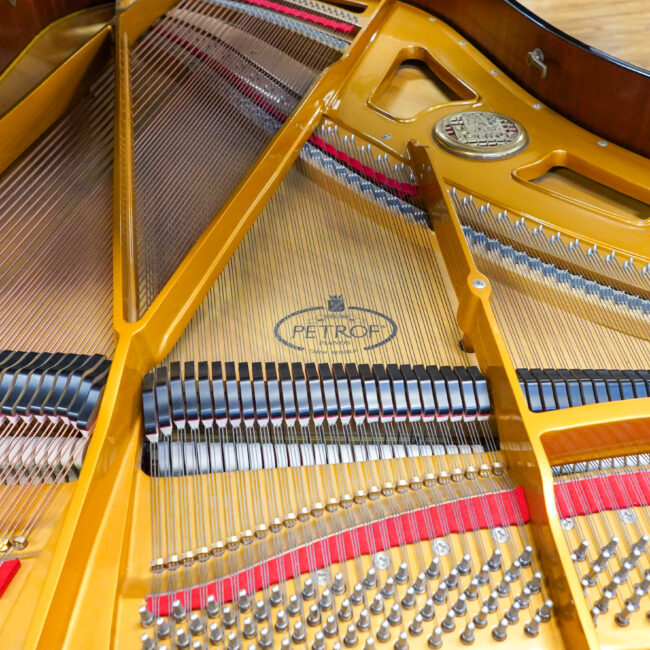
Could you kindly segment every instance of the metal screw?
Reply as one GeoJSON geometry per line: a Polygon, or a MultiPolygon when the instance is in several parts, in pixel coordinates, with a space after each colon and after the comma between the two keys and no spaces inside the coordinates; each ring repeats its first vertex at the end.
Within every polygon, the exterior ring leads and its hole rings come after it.
{"type": "Polygon", "coordinates": [[[477,289],[484,289],[487,285],[487,284],[484,280],[480,279],[476,279],[472,281],[472,286],[477,289]]]}

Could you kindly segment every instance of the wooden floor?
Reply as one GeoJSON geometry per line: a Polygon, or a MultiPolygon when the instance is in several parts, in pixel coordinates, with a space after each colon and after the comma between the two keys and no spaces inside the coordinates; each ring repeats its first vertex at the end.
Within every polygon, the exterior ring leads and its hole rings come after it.
{"type": "Polygon", "coordinates": [[[572,36],[602,51],[646,69],[650,69],[650,0],[519,0],[519,2],[545,20],[572,36]]]}

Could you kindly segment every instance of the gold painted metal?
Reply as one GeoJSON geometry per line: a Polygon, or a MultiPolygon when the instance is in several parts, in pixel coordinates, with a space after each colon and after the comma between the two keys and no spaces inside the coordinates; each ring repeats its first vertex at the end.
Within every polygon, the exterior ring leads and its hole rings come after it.
{"type": "MultiPolygon", "coordinates": [[[[512,213],[530,216],[540,224],[642,261],[647,259],[650,241],[647,223],[635,218],[618,218],[578,201],[563,199],[529,182],[534,166],[554,155],[553,161],[577,157],[590,162],[589,177],[608,185],[615,174],[623,189],[647,202],[647,161],[613,145],[599,146],[598,138],[553,113],[515,85],[450,28],[420,11],[391,0],[371,4],[360,17],[363,27],[344,58],[324,73],[196,244],[141,321],[129,322],[133,313],[131,256],[132,179],[126,43],[131,44],[173,1],[140,0],[121,13],[118,22],[118,85],[114,230],[115,328],[118,340],[99,415],[78,482],[64,486],[49,536],[25,564],[0,601],[0,636],[3,648],[136,648],[138,640],[133,621],[149,585],[147,558],[140,574],[132,569],[139,551],[150,544],[140,535],[148,523],[147,480],[139,469],[140,425],[140,384],[144,373],[167,355],[323,114],[392,154],[406,159],[406,150],[421,181],[422,193],[434,220],[436,234],[458,301],[458,319],[467,350],[472,349],[488,379],[509,475],[525,488],[532,516],[531,528],[559,611],[557,619],[564,646],[581,650],[601,647],[564,542],[553,496],[552,464],[649,450],[650,398],[595,405],[537,414],[529,412],[491,306],[489,280],[477,272],[448,193],[452,185],[504,204],[512,213]],[[370,101],[406,47],[435,53],[437,63],[478,95],[475,107],[503,113],[520,122],[530,135],[530,146],[510,159],[495,161],[467,161],[440,148],[430,139],[433,126],[441,117],[458,110],[458,104],[431,107],[405,122],[374,109],[370,101]]],[[[111,36],[107,27],[57,69],[0,121],[0,169],[4,169],[63,112],[83,83],[84,76],[111,36]]],[[[368,497],[379,500],[380,487],[367,485],[368,497]]],[[[437,479],[423,470],[424,491],[437,479]]],[[[607,630],[603,644],[614,645],[619,639],[607,630]]],[[[344,510],[328,500],[325,510],[344,510]]],[[[550,647],[561,647],[556,634],[550,647]]],[[[264,525],[273,529],[272,515],[264,525]]]]}

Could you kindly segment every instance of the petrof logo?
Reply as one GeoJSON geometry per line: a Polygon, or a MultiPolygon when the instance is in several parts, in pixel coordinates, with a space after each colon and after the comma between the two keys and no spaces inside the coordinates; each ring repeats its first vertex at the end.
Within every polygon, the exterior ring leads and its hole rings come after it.
{"type": "Polygon", "coordinates": [[[283,344],[293,349],[318,354],[344,354],[360,350],[370,350],[386,344],[397,335],[397,325],[393,319],[379,311],[359,306],[348,306],[342,295],[330,295],[325,305],[308,307],[294,312],[281,319],[274,328],[275,337],[283,344]]]}

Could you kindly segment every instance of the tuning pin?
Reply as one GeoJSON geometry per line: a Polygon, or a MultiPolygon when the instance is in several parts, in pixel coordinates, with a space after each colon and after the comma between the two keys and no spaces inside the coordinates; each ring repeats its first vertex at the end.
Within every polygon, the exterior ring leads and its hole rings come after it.
{"type": "Polygon", "coordinates": [[[402,632],[399,636],[394,646],[394,650],[408,650],[409,646],[408,641],[408,636],[406,632],[402,632]]]}
{"type": "Polygon", "coordinates": [[[212,623],[209,628],[209,633],[210,643],[214,645],[218,645],[223,641],[224,635],[224,630],[216,623],[212,623]]]}
{"type": "Polygon", "coordinates": [[[419,573],[415,581],[412,586],[414,590],[417,594],[423,594],[426,590],[426,577],[424,573],[419,573]]]}
{"type": "Polygon", "coordinates": [[[275,627],[276,631],[281,632],[287,629],[288,625],[288,618],[287,614],[285,610],[279,610],[277,613],[275,627]]]}
{"type": "Polygon", "coordinates": [[[615,616],[615,621],[620,627],[624,627],[628,626],[630,621],[630,617],[634,610],[633,608],[626,604],[621,611],[618,612],[615,616]]]}
{"type": "Polygon", "coordinates": [[[154,615],[149,611],[147,607],[143,605],[139,609],[140,622],[143,627],[151,627],[154,622],[154,615]]]}
{"type": "Polygon", "coordinates": [[[514,601],[509,609],[506,611],[505,616],[509,623],[513,624],[518,622],[519,616],[520,607],[518,602],[514,601]]]}
{"type": "Polygon", "coordinates": [[[331,615],[327,617],[323,630],[326,637],[330,638],[336,636],[338,632],[338,629],[336,619],[334,616],[331,615]]]}
{"type": "Polygon", "coordinates": [[[525,624],[524,629],[525,634],[530,637],[536,637],[539,632],[539,627],[541,622],[541,618],[537,615],[534,615],[532,619],[527,623],[525,624]]]}
{"type": "Polygon", "coordinates": [[[440,583],[436,591],[433,596],[433,599],[436,604],[442,604],[446,602],[447,596],[447,584],[443,579],[440,583]]]}
{"type": "Polygon", "coordinates": [[[183,605],[179,599],[173,601],[172,606],[172,616],[177,623],[183,621],[186,617],[187,613],[186,609],[183,605]]]}
{"type": "Polygon", "coordinates": [[[585,560],[588,551],[589,541],[585,539],[583,539],[578,546],[573,552],[572,556],[575,562],[581,562],[585,560]]]}
{"type": "Polygon", "coordinates": [[[478,613],[474,616],[473,620],[475,627],[480,629],[484,628],[487,624],[488,614],[488,608],[485,606],[483,606],[478,613]]]}
{"type": "Polygon", "coordinates": [[[499,569],[501,565],[502,557],[501,551],[498,548],[494,550],[493,554],[487,563],[488,566],[491,571],[495,571],[499,569]]]}
{"type": "Polygon", "coordinates": [[[381,591],[382,596],[386,599],[392,598],[395,592],[395,582],[392,577],[388,577],[381,591]]]}
{"type": "Polygon", "coordinates": [[[376,647],[374,639],[372,636],[368,636],[366,639],[364,646],[364,650],[375,650],[376,647]]]}
{"type": "Polygon", "coordinates": [[[516,581],[519,576],[520,568],[521,568],[518,560],[515,560],[511,566],[511,567],[507,569],[505,573],[504,578],[507,582],[512,582],[516,581]]]}
{"type": "Polygon", "coordinates": [[[313,582],[310,578],[307,578],[304,583],[302,592],[302,596],[304,600],[309,600],[314,598],[316,594],[313,582]]]}
{"type": "Polygon", "coordinates": [[[520,555],[518,559],[519,565],[522,567],[526,567],[530,566],[532,559],[533,553],[533,549],[531,545],[527,545],[524,550],[520,555]]]}
{"type": "Polygon", "coordinates": [[[161,617],[156,619],[156,634],[159,639],[165,639],[171,635],[172,629],[170,623],[163,618],[161,617]]]}
{"type": "Polygon", "coordinates": [[[433,599],[427,599],[424,605],[419,613],[422,619],[427,621],[432,619],[435,614],[435,608],[433,599]]]}
{"type": "Polygon", "coordinates": [[[299,644],[304,642],[306,638],[306,633],[305,626],[302,621],[297,621],[294,625],[293,633],[291,639],[292,637],[293,642],[299,644]]]}
{"type": "Polygon", "coordinates": [[[301,611],[301,605],[297,595],[293,594],[290,598],[286,610],[289,615],[292,616],[298,615],[301,611]]]}
{"type": "Polygon", "coordinates": [[[473,578],[468,586],[465,590],[464,594],[467,599],[471,601],[475,600],[478,596],[479,590],[479,582],[477,578],[473,578]]]}
{"type": "Polygon", "coordinates": [[[506,597],[510,592],[510,582],[505,579],[496,586],[496,591],[499,597],[506,597]]]}
{"type": "Polygon", "coordinates": [[[310,607],[309,612],[306,619],[308,626],[314,627],[320,625],[321,621],[321,616],[320,609],[317,605],[313,604],[310,607]]]}
{"type": "Polygon", "coordinates": [[[244,637],[248,639],[255,637],[257,632],[257,628],[256,623],[254,619],[250,617],[246,617],[243,622],[243,628],[242,632],[244,637]]]}
{"type": "Polygon", "coordinates": [[[363,583],[366,589],[374,589],[377,585],[377,578],[375,569],[371,567],[368,571],[363,583]]]}
{"type": "Polygon", "coordinates": [[[406,609],[412,609],[415,605],[416,602],[415,591],[412,587],[409,587],[406,592],[401,602],[402,606],[406,609]]]}
{"type": "Polygon", "coordinates": [[[401,609],[399,604],[395,603],[391,609],[388,617],[388,621],[391,626],[396,626],[400,624],[402,620],[401,609]]]}
{"type": "Polygon", "coordinates": [[[362,604],[364,596],[364,591],[363,587],[361,583],[357,583],[354,587],[352,593],[350,597],[350,601],[355,605],[362,604]]]}
{"type": "Polygon", "coordinates": [[[325,638],[324,633],[320,631],[315,634],[313,642],[311,648],[313,650],[325,650],[326,646],[325,638]]]}
{"type": "Polygon", "coordinates": [[[619,539],[617,536],[613,536],[610,540],[601,550],[601,554],[607,552],[610,557],[615,554],[619,539]]]}
{"type": "Polygon", "coordinates": [[[631,551],[638,551],[640,554],[644,553],[650,541],[650,535],[645,534],[632,546],[631,551]]]}
{"type": "Polygon", "coordinates": [[[455,628],[455,613],[453,609],[450,609],[442,621],[441,626],[444,632],[452,632],[455,628]]]}
{"type": "Polygon", "coordinates": [[[466,601],[466,597],[464,594],[460,594],[457,600],[453,605],[452,608],[456,616],[461,616],[465,614],[467,610],[466,601]]]}
{"type": "Polygon", "coordinates": [[[214,618],[218,615],[219,609],[219,605],[216,599],[213,595],[208,595],[206,602],[206,612],[209,618],[214,618]]]}
{"type": "Polygon", "coordinates": [[[240,612],[245,612],[249,610],[251,605],[251,600],[249,596],[244,589],[239,591],[238,605],[240,612]]]}
{"type": "Polygon", "coordinates": [[[395,582],[398,584],[404,584],[408,581],[409,577],[408,572],[408,567],[406,563],[402,562],[399,566],[398,570],[395,575],[395,582]]]}
{"type": "Polygon", "coordinates": [[[255,617],[257,621],[263,621],[267,619],[269,614],[268,607],[264,600],[261,599],[256,601],[255,606],[255,617]]]}
{"type": "Polygon", "coordinates": [[[457,569],[453,568],[445,580],[445,582],[448,590],[452,590],[457,588],[459,582],[458,573],[457,569]]]}
{"type": "Polygon", "coordinates": [[[472,644],[475,640],[475,636],[474,634],[475,630],[475,626],[473,622],[469,621],[466,626],[463,632],[461,633],[460,638],[461,642],[467,645],[472,644]]]}
{"type": "MultiPolygon", "coordinates": [[[[185,629],[183,628],[178,628],[176,631],[176,648],[188,648],[190,645],[190,639],[185,629]]],[[[236,650],[234,649],[228,649],[231,650],[236,650]]]]}
{"type": "Polygon", "coordinates": [[[379,629],[377,633],[377,638],[380,642],[384,642],[389,639],[391,634],[389,621],[384,620],[381,624],[379,629]]]}
{"type": "Polygon", "coordinates": [[[343,621],[348,620],[352,617],[352,613],[353,613],[351,604],[349,599],[344,599],[341,604],[340,611],[339,609],[338,615],[339,619],[343,621]]]}
{"type": "Polygon", "coordinates": [[[192,613],[190,617],[189,632],[190,630],[191,635],[196,636],[202,633],[204,629],[204,624],[202,619],[200,615],[196,613],[192,613]]]}
{"type": "Polygon", "coordinates": [[[142,650],[154,650],[156,646],[155,640],[145,633],[143,633],[140,638],[142,650]]]}
{"type": "MultiPolygon", "coordinates": [[[[261,628],[260,633],[260,638],[259,645],[263,648],[270,648],[273,643],[273,637],[270,628],[265,626],[266,627],[261,628]]],[[[318,632],[317,635],[322,633],[318,632]]]]}
{"type": "Polygon", "coordinates": [[[422,633],[423,629],[422,625],[423,623],[423,619],[421,615],[417,614],[409,626],[408,630],[410,634],[414,636],[418,636],[422,633]]]}
{"type": "Polygon", "coordinates": [[[644,578],[635,586],[643,590],[644,594],[648,592],[650,589],[650,570],[646,570],[644,574],[644,578]]]}
{"type": "Polygon", "coordinates": [[[533,576],[533,578],[528,582],[526,586],[530,590],[531,594],[537,594],[541,589],[541,585],[542,575],[540,572],[536,572],[533,576]]]}
{"type": "Polygon", "coordinates": [[[429,579],[434,579],[440,576],[440,560],[436,555],[432,560],[428,568],[427,569],[426,574],[429,579]]]}
{"type": "MultiPolygon", "coordinates": [[[[602,612],[601,611],[598,607],[594,606],[591,611],[592,618],[592,622],[595,628],[596,626],[597,628],[597,620],[599,616],[602,612]]],[[[539,618],[538,615],[537,618],[539,618]]]]}
{"type": "Polygon", "coordinates": [[[508,622],[504,617],[499,623],[499,624],[492,629],[492,635],[493,639],[497,641],[502,641],[506,639],[507,633],[508,622]]]}
{"type": "Polygon", "coordinates": [[[467,553],[458,564],[456,568],[459,575],[463,576],[469,574],[471,570],[471,556],[467,553]]]}
{"type": "Polygon", "coordinates": [[[359,618],[357,622],[357,627],[360,631],[364,631],[370,628],[370,615],[367,609],[362,609],[360,613],[359,618]]]}
{"type": "Polygon", "coordinates": [[[224,626],[229,629],[235,626],[236,622],[236,616],[233,610],[230,606],[227,605],[222,608],[222,621],[224,626]]]}
{"type": "Polygon", "coordinates": [[[641,600],[645,594],[642,589],[637,587],[634,591],[634,594],[625,601],[625,605],[631,607],[632,611],[636,611],[639,609],[641,600]]]}
{"type": "Polygon", "coordinates": [[[357,644],[358,640],[356,626],[351,624],[348,627],[344,637],[344,643],[346,647],[351,647],[357,644]]]}
{"type": "Polygon", "coordinates": [[[487,584],[489,577],[490,568],[487,564],[483,564],[476,578],[480,586],[487,584]]]}
{"type": "Polygon", "coordinates": [[[441,627],[436,627],[431,634],[427,640],[427,643],[429,647],[435,650],[441,647],[442,643],[442,631],[441,627]]]}
{"type": "Polygon", "coordinates": [[[342,594],[345,590],[345,584],[343,574],[339,572],[334,576],[334,580],[332,586],[332,590],[334,594],[338,595],[342,594]]]}
{"type": "Polygon", "coordinates": [[[332,593],[329,589],[324,589],[321,595],[319,602],[319,606],[323,611],[327,611],[331,609],[334,603],[334,599],[332,593]]]}
{"type": "Polygon", "coordinates": [[[553,608],[553,602],[550,600],[546,600],[542,606],[538,609],[537,613],[543,622],[550,620],[552,608],[553,608]]]}
{"type": "Polygon", "coordinates": [[[379,615],[384,613],[384,600],[381,594],[377,593],[374,598],[370,606],[370,609],[373,614],[379,615]]]}
{"type": "Polygon", "coordinates": [[[529,605],[531,593],[528,587],[524,587],[522,591],[516,600],[519,604],[521,609],[525,609],[529,605]]]}
{"type": "Polygon", "coordinates": [[[496,591],[493,591],[488,598],[484,601],[483,605],[487,608],[488,612],[492,613],[492,612],[496,611],[498,604],[498,595],[496,591]]]}

